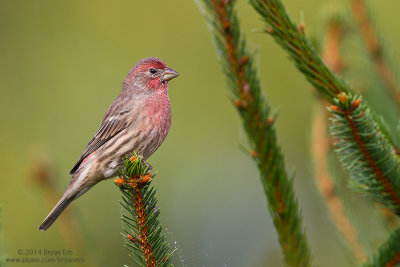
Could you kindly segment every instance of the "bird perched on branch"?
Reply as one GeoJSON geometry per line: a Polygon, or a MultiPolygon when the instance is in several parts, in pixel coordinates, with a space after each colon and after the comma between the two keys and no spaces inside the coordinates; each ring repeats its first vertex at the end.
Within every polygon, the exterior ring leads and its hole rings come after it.
{"type": "Polygon", "coordinates": [[[121,92],[111,105],[104,116],[99,129],[88,144],[77,162],[70,172],[72,176],[69,186],[60,200],[39,227],[39,230],[47,230],[70,203],[79,197],[100,181],[116,176],[118,168],[122,166],[122,157],[135,151],[142,155],[145,160],[154,153],[164,140],[170,128],[171,119],[170,102],[168,94],[168,82],[180,74],[168,67],[162,60],[155,58],[146,58],[141,60],[131,69],[123,83],[121,92]]]}

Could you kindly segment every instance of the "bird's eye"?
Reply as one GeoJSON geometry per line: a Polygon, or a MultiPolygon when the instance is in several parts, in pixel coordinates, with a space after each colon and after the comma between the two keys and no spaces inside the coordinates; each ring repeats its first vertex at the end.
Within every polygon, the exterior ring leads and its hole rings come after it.
{"type": "Polygon", "coordinates": [[[150,68],[149,71],[150,73],[155,74],[157,72],[156,69],[152,68],[150,68]]]}

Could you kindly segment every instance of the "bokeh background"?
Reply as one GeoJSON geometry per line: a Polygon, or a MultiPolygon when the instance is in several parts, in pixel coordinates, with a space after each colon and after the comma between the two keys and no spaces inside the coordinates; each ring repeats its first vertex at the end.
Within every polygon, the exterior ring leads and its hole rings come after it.
{"type": "MultiPolygon", "coordinates": [[[[123,246],[121,235],[120,204],[121,195],[111,181],[102,182],[72,204],[48,232],[38,232],[38,227],[69,183],[69,171],[98,127],[103,115],[120,90],[122,82],[130,68],[140,59],[151,56],[160,58],[182,75],[170,83],[169,92],[172,104],[172,127],[166,141],[149,160],[158,172],[154,184],[157,188],[162,223],[171,246],[178,248],[173,260],[176,266],[283,266],[282,257],[255,164],[239,146],[247,144],[239,117],[230,102],[211,36],[195,1],[100,1],[0,0],[0,108],[1,120],[0,143],[0,203],[2,207],[0,241],[0,254],[18,258],[18,249],[55,250],[70,249],[75,257],[83,257],[86,261],[73,266],[134,266],[123,246]]],[[[340,238],[314,183],[310,152],[311,120],[316,101],[311,88],[271,38],[254,30],[262,27],[262,22],[246,1],[238,1],[239,15],[251,47],[258,51],[257,62],[265,91],[274,109],[280,109],[277,125],[278,138],[286,157],[287,171],[295,173],[295,185],[316,264],[322,266],[353,266],[352,257],[340,238]]],[[[324,14],[345,5],[348,1],[286,0],[285,5],[296,22],[304,19],[308,36],[320,35],[324,14]]],[[[400,1],[370,3],[381,32],[396,53],[400,43],[398,13],[400,1]]],[[[384,240],[387,233],[380,223],[369,216],[369,210],[361,205],[357,221],[372,234],[363,239],[372,251],[384,240]]],[[[28,266],[52,266],[32,263],[28,266]]],[[[393,59],[399,59],[395,52],[393,59]]]]}

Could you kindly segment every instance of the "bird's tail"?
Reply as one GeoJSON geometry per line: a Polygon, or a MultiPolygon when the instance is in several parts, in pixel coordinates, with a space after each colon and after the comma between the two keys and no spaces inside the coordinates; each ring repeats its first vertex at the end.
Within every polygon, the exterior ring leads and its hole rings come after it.
{"type": "Polygon", "coordinates": [[[71,202],[79,197],[89,189],[91,188],[89,187],[87,188],[83,188],[79,191],[71,194],[69,187],[66,191],[63,196],[41,224],[38,229],[39,230],[46,231],[56,220],[71,202]]]}
{"type": "Polygon", "coordinates": [[[64,195],[45,219],[41,224],[39,227],[39,230],[45,231],[46,230],[50,227],[65,209],[74,199],[73,197],[64,195]]]}

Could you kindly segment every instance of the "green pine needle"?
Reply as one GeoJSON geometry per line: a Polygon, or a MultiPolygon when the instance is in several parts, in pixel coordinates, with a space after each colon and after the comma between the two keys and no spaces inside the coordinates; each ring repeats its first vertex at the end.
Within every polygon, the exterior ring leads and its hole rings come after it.
{"type": "Polygon", "coordinates": [[[128,214],[122,214],[121,219],[123,223],[123,233],[121,233],[124,239],[125,246],[130,253],[130,257],[138,266],[169,266],[174,251],[169,253],[170,247],[166,241],[166,237],[162,232],[162,227],[159,221],[160,210],[156,207],[157,201],[155,197],[156,190],[151,185],[153,176],[150,171],[151,167],[143,160],[141,156],[135,153],[131,158],[124,159],[124,168],[120,171],[121,177],[115,180],[115,183],[119,188],[123,195],[121,204],[128,214]]]}
{"type": "Polygon", "coordinates": [[[375,121],[375,117],[368,106],[358,97],[351,94],[342,94],[340,97],[335,99],[336,105],[331,106],[329,109],[333,114],[331,121],[330,132],[334,139],[335,150],[342,165],[349,171],[352,178],[360,185],[359,189],[368,193],[369,197],[391,209],[395,214],[400,215],[400,174],[398,157],[394,148],[379,129],[378,125],[375,121]]]}

